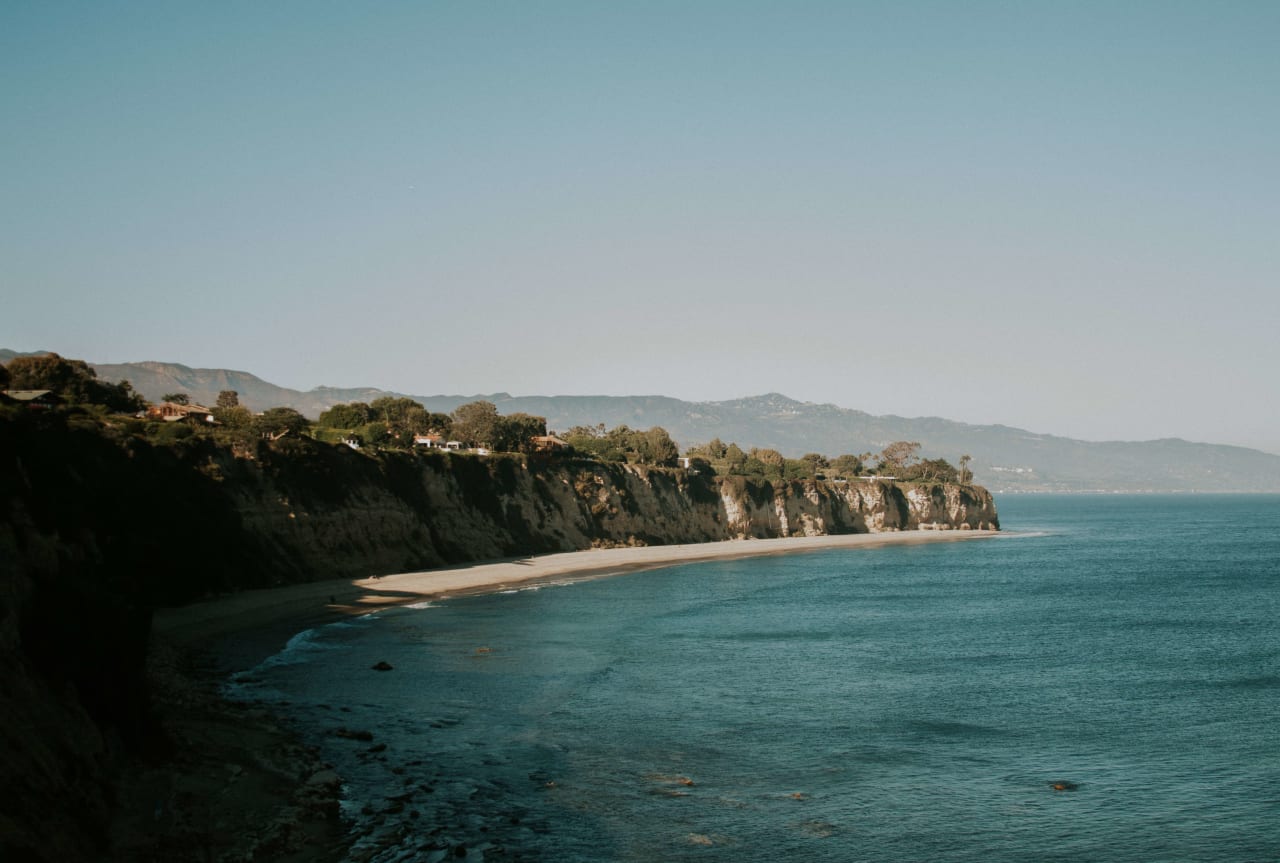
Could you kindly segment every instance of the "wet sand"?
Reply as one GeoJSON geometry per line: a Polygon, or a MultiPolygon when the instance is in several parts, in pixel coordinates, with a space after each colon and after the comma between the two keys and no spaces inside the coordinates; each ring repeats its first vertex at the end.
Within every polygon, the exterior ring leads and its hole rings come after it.
{"type": "Polygon", "coordinates": [[[254,591],[156,612],[153,627],[158,636],[181,645],[211,647],[230,667],[268,656],[295,632],[343,614],[363,614],[387,606],[511,589],[568,580],[600,577],[687,563],[768,555],[976,539],[998,535],[997,531],[917,531],[728,541],[691,544],[594,549],[516,558],[356,580],[332,580],[254,591]]]}

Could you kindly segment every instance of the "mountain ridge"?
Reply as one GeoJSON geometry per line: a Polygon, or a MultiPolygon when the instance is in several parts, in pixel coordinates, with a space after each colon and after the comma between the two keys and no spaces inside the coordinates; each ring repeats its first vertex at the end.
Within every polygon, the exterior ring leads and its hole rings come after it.
{"type": "MultiPolygon", "coordinates": [[[[448,412],[465,403],[482,399],[493,402],[503,414],[522,412],[546,417],[550,429],[563,431],[576,425],[664,427],[683,448],[717,438],[746,447],[774,448],[793,458],[810,451],[827,454],[876,452],[895,440],[920,441],[924,457],[942,457],[954,462],[963,454],[971,455],[975,480],[998,492],[1280,492],[1280,456],[1245,447],[1163,438],[1146,441],[1086,441],[999,424],[970,424],[935,416],[913,417],[878,415],[829,403],[802,402],[776,392],[719,401],[692,402],[661,395],[625,396],[582,395],[514,396],[507,392],[424,396],[370,387],[317,387],[304,391],[278,386],[246,371],[195,368],[176,363],[149,361],[137,363],[91,364],[101,379],[127,379],[148,399],[157,400],[167,392],[187,392],[196,403],[213,403],[219,390],[236,389],[243,404],[256,411],[278,406],[291,407],[313,418],[333,404],[388,396],[413,398],[432,411],[448,412]]],[[[0,362],[12,359],[16,352],[0,350],[0,362]]]]}

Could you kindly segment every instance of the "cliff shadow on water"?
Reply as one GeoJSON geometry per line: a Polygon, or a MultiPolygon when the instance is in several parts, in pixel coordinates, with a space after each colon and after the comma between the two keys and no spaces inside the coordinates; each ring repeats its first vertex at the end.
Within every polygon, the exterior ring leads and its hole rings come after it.
{"type": "Polygon", "coordinates": [[[906,486],[874,480],[773,482],[574,458],[401,452],[370,453],[291,436],[237,451],[199,434],[160,446],[77,412],[9,412],[0,417],[0,480],[5,508],[0,530],[0,711],[0,834],[6,859],[92,859],[105,848],[113,771],[124,755],[162,757],[165,744],[151,713],[145,669],[151,610],[236,591],[332,578],[356,578],[479,560],[608,546],[665,544],[919,528],[999,527],[994,504],[985,489],[958,485],[906,486]]]}

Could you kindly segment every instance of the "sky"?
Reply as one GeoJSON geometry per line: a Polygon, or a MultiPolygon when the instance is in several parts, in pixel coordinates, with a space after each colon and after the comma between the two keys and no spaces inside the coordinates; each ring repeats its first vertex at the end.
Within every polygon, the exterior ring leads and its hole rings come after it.
{"type": "Polygon", "coordinates": [[[1280,451],[1280,50],[1280,2],[1103,2],[364,2],[81,3],[8,0],[0,19],[0,348],[53,351],[94,362],[157,360],[247,370],[284,387],[371,386],[417,394],[661,394],[695,401],[771,393],[880,414],[931,415],[1093,440],[1181,438],[1280,451]]]}

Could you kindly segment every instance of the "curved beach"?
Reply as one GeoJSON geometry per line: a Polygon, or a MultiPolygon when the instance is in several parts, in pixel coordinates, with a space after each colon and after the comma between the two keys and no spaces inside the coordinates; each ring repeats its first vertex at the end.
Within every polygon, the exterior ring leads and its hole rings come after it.
{"type": "Polygon", "coordinates": [[[216,641],[252,632],[293,630],[340,614],[363,614],[386,606],[503,590],[561,580],[600,577],[686,563],[767,555],[966,540],[997,536],[997,530],[918,531],[739,540],[692,544],[592,549],[515,558],[355,580],[330,580],[243,593],[156,612],[153,631],[183,645],[216,641]]]}

